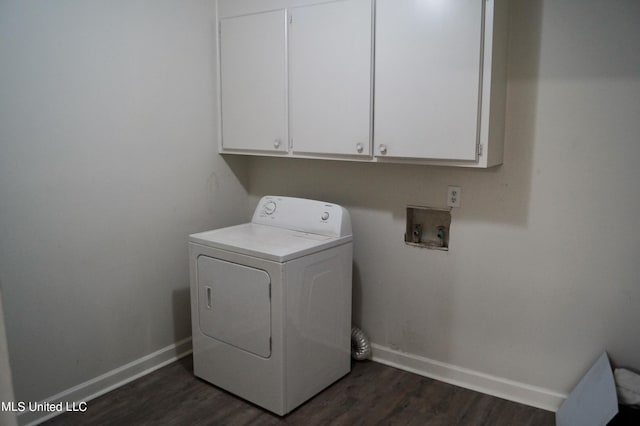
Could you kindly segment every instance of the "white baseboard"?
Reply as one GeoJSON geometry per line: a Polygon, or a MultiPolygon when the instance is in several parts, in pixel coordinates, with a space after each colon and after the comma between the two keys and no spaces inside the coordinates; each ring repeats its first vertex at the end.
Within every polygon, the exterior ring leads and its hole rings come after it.
{"type": "MultiPolygon", "coordinates": [[[[129,363],[50,397],[39,403],[54,405],[58,403],[69,404],[75,402],[77,407],[80,402],[86,402],[91,400],[175,361],[192,353],[191,336],[129,363]]],[[[18,415],[18,424],[30,426],[35,425],[62,413],[61,412],[39,411],[24,411],[18,415]]]]}
{"type": "Polygon", "coordinates": [[[567,396],[551,390],[514,381],[426,358],[401,352],[376,344],[372,344],[372,360],[387,365],[440,381],[538,408],[554,412],[558,409],[567,396]]]}

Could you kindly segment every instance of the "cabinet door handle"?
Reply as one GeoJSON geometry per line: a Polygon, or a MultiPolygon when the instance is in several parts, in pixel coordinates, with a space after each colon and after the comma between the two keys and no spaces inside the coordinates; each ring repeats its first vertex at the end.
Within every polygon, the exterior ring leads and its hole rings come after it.
{"type": "Polygon", "coordinates": [[[275,149],[278,149],[280,147],[281,143],[281,139],[277,138],[275,139],[273,144],[275,149]]]}
{"type": "Polygon", "coordinates": [[[358,153],[362,153],[364,148],[363,144],[361,143],[357,143],[356,146],[356,150],[358,153]]]}
{"type": "Polygon", "coordinates": [[[384,155],[387,153],[387,146],[383,144],[382,143],[379,147],[379,152],[384,155]]]}

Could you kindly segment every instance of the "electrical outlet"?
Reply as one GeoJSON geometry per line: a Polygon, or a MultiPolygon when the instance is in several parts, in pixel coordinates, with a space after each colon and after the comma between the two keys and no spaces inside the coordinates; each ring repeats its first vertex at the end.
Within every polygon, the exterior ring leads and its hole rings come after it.
{"type": "Polygon", "coordinates": [[[448,186],[447,206],[451,207],[460,207],[461,201],[461,188],[456,186],[448,186]]]}

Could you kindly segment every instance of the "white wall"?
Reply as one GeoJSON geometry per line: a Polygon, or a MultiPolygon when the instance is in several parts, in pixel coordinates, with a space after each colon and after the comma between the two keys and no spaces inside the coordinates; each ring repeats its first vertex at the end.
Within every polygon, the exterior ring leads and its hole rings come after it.
{"type": "Polygon", "coordinates": [[[354,318],[378,345],[527,385],[542,387],[562,394],[569,391],[602,350],[607,350],[615,363],[640,369],[640,341],[637,337],[640,320],[640,166],[640,56],[637,49],[640,38],[640,3],[633,1],[541,1],[519,0],[510,2],[509,67],[505,159],[502,167],[484,171],[447,168],[281,159],[251,159],[249,188],[253,199],[268,193],[316,198],[344,204],[352,214],[355,245],[354,318]],[[450,253],[408,247],[403,242],[405,205],[446,206],[447,185],[462,186],[462,207],[452,212],[450,253]]]}
{"type": "Polygon", "coordinates": [[[227,163],[216,153],[215,48],[214,1],[104,1],[58,0],[54,2],[1,1],[0,8],[0,274],[16,399],[36,402],[190,336],[187,243],[187,234],[247,220],[244,162],[234,158],[227,163]]]}

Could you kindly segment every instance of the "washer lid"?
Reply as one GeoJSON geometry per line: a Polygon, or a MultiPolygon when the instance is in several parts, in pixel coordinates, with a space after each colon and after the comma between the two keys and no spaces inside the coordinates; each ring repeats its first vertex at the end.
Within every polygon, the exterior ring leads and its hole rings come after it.
{"type": "Polygon", "coordinates": [[[254,223],[249,223],[205,232],[190,235],[189,240],[194,243],[278,262],[284,262],[313,253],[320,251],[352,241],[352,236],[335,237],[309,233],[254,223]]]}

